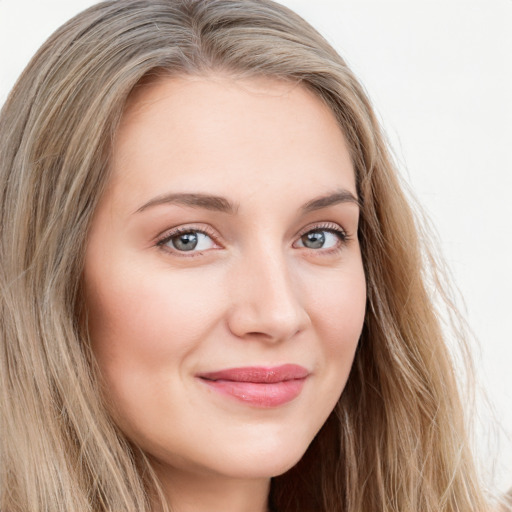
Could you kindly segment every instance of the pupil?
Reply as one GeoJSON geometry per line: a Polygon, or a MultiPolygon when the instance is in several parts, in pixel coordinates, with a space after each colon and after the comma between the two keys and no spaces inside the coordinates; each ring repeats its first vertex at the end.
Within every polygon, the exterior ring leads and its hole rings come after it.
{"type": "Polygon", "coordinates": [[[321,231],[313,231],[308,233],[302,237],[302,241],[305,247],[316,249],[322,248],[325,242],[325,234],[321,231]]]}
{"type": "Polygon", "coordinates": [[[180,235],[173,240],[173,244],[176,249],[184,251],[188,251],[192,250],[197,246],[198,242],[198,237],[196,233],[186,233],[180,235]]]}

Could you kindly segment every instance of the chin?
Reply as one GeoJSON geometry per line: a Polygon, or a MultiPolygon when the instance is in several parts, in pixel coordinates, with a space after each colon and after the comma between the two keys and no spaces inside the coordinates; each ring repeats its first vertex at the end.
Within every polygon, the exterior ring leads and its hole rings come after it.
{"type": "Polygon", "coordinates": [[[304,440],[297,437],[294,442],[290,442],[290,438],[293,434],[288,434],[288,439],[277,439],[273,442],[259,443],[255,442],[244,449],[240,448],[237,452],[236,455],[232,453],[222,458],[223,464],[222,472],[231,474],[230,476],[238,478],[269,478],[278,476],[284,474],[297,464],[303,456],[309,446],[311,439],[304,440]]]}

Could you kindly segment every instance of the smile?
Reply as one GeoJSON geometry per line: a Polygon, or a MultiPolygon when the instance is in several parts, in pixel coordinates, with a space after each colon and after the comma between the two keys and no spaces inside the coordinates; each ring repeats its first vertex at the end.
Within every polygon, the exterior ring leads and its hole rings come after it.
{"type": "Polygon", "coordinates": [[[259,407],[268,408],[280,406],[291,401],[299,395],[309,374],[308,370],[298,365],[289,364],[271,368],[255,367],[233,368],[214,372],[199,374],[198,377],[210,388],[222,394],[228,395],[240,401],[259,407]]]}

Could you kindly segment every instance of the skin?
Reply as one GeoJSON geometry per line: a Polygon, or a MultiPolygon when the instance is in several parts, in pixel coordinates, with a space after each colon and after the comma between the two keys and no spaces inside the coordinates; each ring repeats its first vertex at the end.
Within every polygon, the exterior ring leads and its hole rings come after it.
{"type": "Polygon", "coordinates": [[[239,80],[218,76],[166,78],[140,88],[131,96],[114,144],[112,178],[93,219],[87,248],[84,276],[92,345],[104,381],[105,393],[116,421],[128,438],[142,447],[152,460],[173,510],[178,512],[223,511],[264,512],[271,478],[296,464],[333,409],[345,385],[363,324],[366,298],[365,279],[357,234],[359,208],[356,199],[355,175],[346,142],[331,111],[312,93],[298,85],[267,79],[239,80]],[[302,365],[310,372],[298,397],[278,407],[260,407],[216,392],[196,376],[200,373],[245,366],[276,366],[290,363],[302,365]],[[166,201],[165,194],[220,195],[232,204],[232,212],[214,210],[215,205],[166,201]],[[200,231],[198,247],[191,251],[180,250],[176,227],[193,235],[200,231]],[[305,234],[316,229],[324,239],[314,248],[305,234]],[[333,202],[305,210],[304,206],[324,196],[333,202]]]}

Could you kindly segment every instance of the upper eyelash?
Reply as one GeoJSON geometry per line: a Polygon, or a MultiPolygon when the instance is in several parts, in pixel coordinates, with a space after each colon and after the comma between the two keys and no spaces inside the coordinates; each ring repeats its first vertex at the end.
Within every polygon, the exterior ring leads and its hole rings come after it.
{"type": "MultiPolygon", "coordinates": [[[[180,234],[194,232],[201,233],[210,237],[215,243],[220,245],[215,234],[209,228],[197,228],[193,226],[184,226],[170,229],[158,238],[155,245],[161,247],[168,243],[173,238],[180,235],[180,234]]],[[[322,230],[332,232],[339,236],[342,243],[346,242],[351,238],[342,227],[335,223],[319,223],[321,224],[310,225],[300,231],[297,236],[299,239],[307,233],[311,231],[318,231],[322,230]]],[[[192,256],[191,252],[188,256],[192,256]]]]}
{"type": "Polygon", "coordinates": [[[337,224],[333,223],[320,223],[322,224],[312,225],[308,226],[299,232],[298,237],[299,239],[306,234],[311,231],[328,231],[335,234],[339,235],[343,242],[344,242],[350,239],[350,237],[346,231],[342,227],[337,224]]]}
{"type": "Polygon", "coordinates": [[[178,227],[167,231],[162,235],[158,238],[155,245],[159,246],[163,246],[173,238],[181,234],[195,232],[200,233],[206,235],[211,238],[214,242],[218,244],[215,234],[208,229],[202,228],[198,228],[191,226],[185,227],[178,227]]]}

